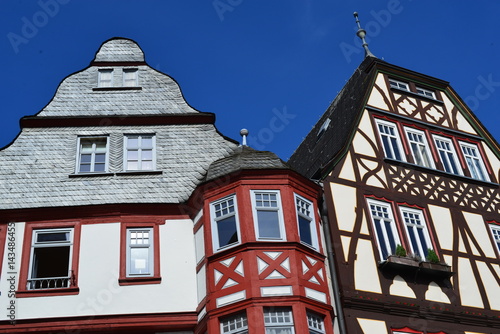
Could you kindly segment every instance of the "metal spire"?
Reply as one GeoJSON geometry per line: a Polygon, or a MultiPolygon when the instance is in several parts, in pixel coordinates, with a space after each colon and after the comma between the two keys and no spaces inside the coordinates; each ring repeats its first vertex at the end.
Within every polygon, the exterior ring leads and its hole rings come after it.
{"type": "Polygon", "coordinates": [[[363,43],[362,45],[365,51],[365,58],[368,57],[375,57],[376,59],[375,55],[372,54],[368,47],[368,44],[365,39],[366,33],[366,31],[365,30],[361,28],[359,19],[358,18],[358,14],[359,13],[355,12],[353,14],[356,19],[356,22],[358,26],[358,31],[356,32],[357,36],[361,39],[363,43]]]}
{"type": "Polygon", "coordinates": [[[249,133],[250,132],[246,129],[242,129],[240,130],[240,134],[242,137],[242,146],[247,146],[247,136],[249,133]]]}

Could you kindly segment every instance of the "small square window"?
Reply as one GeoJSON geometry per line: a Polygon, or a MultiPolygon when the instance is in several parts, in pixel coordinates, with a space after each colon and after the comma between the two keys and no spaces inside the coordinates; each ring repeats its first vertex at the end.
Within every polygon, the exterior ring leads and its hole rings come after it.
{"type": "Polygon", "coordinates": [[[223,248],[238,244],[240,242],[236,198],[235,194],[212,203],[211,204],[212,230],[212,234],[214,249],[216,251],[223,248]]]}
{"type": "Polygon", "coordinates": [[[128,171],[147,170],[153,170],[156,168],[155,163],[156,158],[155,141],[155,135],[126,135],[124,138],[124,170],[128,171]]]}
{"type": "Polygon", "coordinates": [[[257,239],[264,240],[285,240],[284,233],[283,219],[281,209],[281,201],[279,191],[252,191],[252,199],[254,218],[256,227],[257,239]]]}
{"type": "Polygon", "coordinates": [[[402,90],[409,91],[409,87],[408,83],[407,83],[392,79],[389,79],[389,83],[392,88],[394,88],[402,90]]]}
{"type": "Polygon", "coordinates": [[[226,334],[248,334],[248,325],[247,318],[245,313],[242,313],[224,318],[220,321],[221,333],[226,334]]]}
{"type": "Polygon", "coordinates": [[[98,83],[98,87],[113,87],[113,69],[99,69],[98,74],[99,72],[98,83]]]}
{"type": "Polygon", "coordinates": [[[309,312],[307,312],[307,317],[309,332],[309,334],[321,334],[325,333],[324,321],[322,316],[309,312]]]}
{"type": "Polygon", "coordinates": [[[294,334],[294,324],[293,319],[292,312],[291,308],[286,307],[264,307],[264,312],[265,334],[294,334]]]}
{"type": "Polygon", "coordinates": [[[66,228],[64,229],[42,229],[33,231],[33,238],[31,250],[31,255],[29,271],[26,287],[27,290],[69,288],[72,284],[72,262],[73,228],[66,228]]]}
{"type": "Polygon", "coordinates": [[[123,69],[123,86],[126,87],[137,87],[138,85],[138,71],[135,67],[135,69],[123,69]]]}
{"type": "Polygon", "coordinates": [[[87,138],[79,138],[79,143],[77,167],[77,173],[92,173],[107,172],[108,158],[108,148],[107,144],[108,142],[107,137],[91,137],[87,138]]]}
{"type": "Polygon", "coordinates": [[[419,87],[416,87],[416,90],[418,94],[429,98],[436,99],[436,97],[435,92],[430,90],[419,87]]]}

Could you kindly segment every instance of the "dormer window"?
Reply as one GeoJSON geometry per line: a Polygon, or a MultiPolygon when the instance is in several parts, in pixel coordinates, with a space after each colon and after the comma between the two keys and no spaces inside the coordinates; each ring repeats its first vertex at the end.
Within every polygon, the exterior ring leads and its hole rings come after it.
{"type": "Polygon", "coordinates": [[[407,83],[392,79],[389,79],[389,83],[392,88],[400,89],[402,90],[409,91],[409,87],[408,83],[407,83]]]}
{"type": "Polygon", "coordinates": [[[132,68],[134,69],[123,69],[123,86],[126,87],[137,87],[138,85],[138,72],[137,68],[132,68]]]}
{"type": "Polygon", "coordinates": [[[99,87],[113,87],[113,69],[99,69],[98,86],[99,87]]]}
{"type": "Polygon", "coordinates": [[[77,167],[77,173],[102,173],[107,172],[108,156],[108,142],[107,137],[91,137],[87,138],[79,138],[79,147],[77,167]]]}
{"type": "Polygon", "coordinates": [[[317,140],[325,133],[328,128],[329,125],[331,121],[331,119],[327,118],[329,119],[326,119],[318,131],[317,136],[317,140]]]}

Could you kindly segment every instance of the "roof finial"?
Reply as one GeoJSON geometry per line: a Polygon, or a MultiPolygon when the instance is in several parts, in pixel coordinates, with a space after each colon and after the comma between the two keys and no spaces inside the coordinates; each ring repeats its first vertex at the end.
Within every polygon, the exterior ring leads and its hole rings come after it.
{"type": "Polygon", "coordinates": [[[365,57],[374,57],[376,58],[371,52],[368,47],[368,44],[365,39],[366,33],[366,31],[365,30],[361,28],[359,19],[358,18],[358,14],[359,13],[355,12],[353,14],[356,19],[356,22],[358,26],[358,31],[356,32],[357,36],[361,39],[363,43],[362,45],[365,51],[365,57]]]}
{"type": "Polygon", "coordinates": [[[249,133],[250,132],[246,129],[242,129],[240,130],[240,134],[242,137],[242,146],[247,146],[247,140],[246,142],[247,136],[249,133]]]}

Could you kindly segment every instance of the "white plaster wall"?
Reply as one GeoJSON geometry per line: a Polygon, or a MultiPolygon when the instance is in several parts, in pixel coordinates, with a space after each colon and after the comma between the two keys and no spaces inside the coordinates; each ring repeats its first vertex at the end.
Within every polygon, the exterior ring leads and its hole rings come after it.
{"type": "Polygon", "coordinates": [[[434,225],[441,248],[448,250],[452,250],[453,246],[453,223],[451,219],[451,214],[449,209],[444,207],[429,205],[429,210],[432,220],[435,224],[434,225]]]}
{"type": "Polygon", "coordinates": [[[111,314],[138,313],[173,312],[195,311],[197,304],[197,291],[195,265],[195,254],[191,220],[169,220],[159,227],[161,284],[150,284],[123,286],[118,286],[120,247],[120,223],[114,223],[83,225],[81,231],[79,273],[78,278],[78,283],[80,290],[79,295],[22,298],[16,299],[19,303],[19,315],[18,319],[73,316],[87,316],[111,314]]]}
{"type": "Polygon", "coordinates": [[[389,107],[386,103],[383,97],[383,95],[388,96],[388,90],[383,74],[379,73],[375,81],[375,85],[376,85],[382,90],[382,94],[380,93],[378,89],[374,87],[371,92],[369,97],[368,100],[367,104],[376,108],[377,108],[385,110],[389,110],[389,107]]]}
{"type": "MultiPolygon", "coordinates": [[[[457,114],[457,125],[460,130],[469,133],[476,135],[478,134],[466,119],[459,111],[457,114]]],[[[450,111],[453,109],[454,105],[450,99],[444,93],[440,95],[443,97],[443,101],[448,111],[450,111]]]]}
{"type": "Polygon", "coordinates": [[[378,270],[373,252],[371,241],[359,239],[356,251],[357,257],[355,264],[355,273],[354,277],[355,289],[365,291],[377,293],[381,293],[381,289],[378,270]]]}
{"type": "Polygon", "coordinates": [[[477,264],[482,282],[486,288],[486,292],[491,309],[496,310],[500,310],[500,286],[497,282],[491,271],[488,267],[485,262],[477,261],[477,264]]]}
{"type": "MultiPolygon", "coordinates": [[[[481,215],[467,212],[464,212],[464,217],[471,231],[473,236],[478,242],[482,250],[486,256],[492,258],[496,258],[496,254],[491,241],[489,227],[485,223],[483,218],[481,215]]],[[[474,252],[475,255],[479,255],[479,253],[476,249],[474,252]]],[[[474,250],[475,246],[470,242],[471,246],[474,250]]]]}
{"type": "Polygon", "coordinates": [[[388,334],[386,324],[384,321],[376,320],[372,319],[358,318],[358,322],[364,334],[388,334]]]}
{"type": "Polygon", "coordinates": [[[337,218],[337,222],[340,230],[351,232],[353,231],[356,216],[354,203],[356,203],[356,188],[338,184],[331,183],[331,193],[333,198],[333,202],[335,206],[335,210],[337,218]]]}
{"type": "Polygon", "coordinates": [[[464,258],[459,258],[458,267],[458,272],[457,274],[460,279],[459,282],[459,288],[462,305],[467,306],[482,308],[484,307],[481,298],[477,284],[476,280],[472,271],[471,265],[468,259],[464,258]]]}

